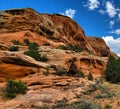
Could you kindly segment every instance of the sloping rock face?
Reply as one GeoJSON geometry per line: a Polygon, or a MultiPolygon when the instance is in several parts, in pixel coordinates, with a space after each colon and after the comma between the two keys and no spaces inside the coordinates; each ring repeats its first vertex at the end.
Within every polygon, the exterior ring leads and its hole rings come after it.
{"type": "MultiPolygon", "coordinates": [[[[8,32],[9,33],[16,33],[16,36],[14,34],[14,39],[18,39],[17,37],[22,37],[22,39],[27,38],[33,41],[39,42],[40,45],[46,43],[51,43],[51,41],[55,43],[60,42],[62,43],[55,45],[57,46],[61,44],[63,45],[67,45],[70,44],[78,46],[95,54],[102,56],[106,56],[106,53],[104,55],[103,52],[106,52],[107,52],[109,56],[110,52],[109,47],[107,47],[105,43],[104,44],[102,39],[98,40],[99,39],[93,38],[91,39],[86,37],[82,28],[74,21],[71,18],[57,14],[50,15],[48,14],[40,14],[31,9],[27,8],[25,9],[20,9],[8,10],[0,12],[0,42],[2,39],[2,42],[4,38],[9,36],[8,32]],[[93,43],[90,42],[94,41],[94,43],[98,43],[99,41],[102,43],[98,44],[97,45],[103,44],[100,46],[104,46],[101,50],[97,50],[101,48],[98,46],[96,47],[95,48],[93,43]],[[42,39],[41,42],[39,41],[38,40],[38,39],[42,39]],[[41,38],[38,37],[43,37],[41,38]],[[4,36],[3,34],[4,32],[4,36]],[[18,35],[19,33],[19,36],[18,35]]],[[[13,39],[9,38],[8,41],[9,42],[13,39]]],[[[56,44],[52,44],[50,45],[54,45],[56,44]]]]}
{"type": "MultiPolygon", "coordinates": [[[[58,104],[56,103],[61,100],[65,100],[69,104],[73,102],[78,101],[78,97],[82,96],[83,95],[82,92],[90,89],[89,86],[89,84],[94,84],[94,82],[85,80],[85,79],[80,78],[76,79],[72,77],[65,77],[67,76],[61,77],[52,75],[48,76],[40,75],[33,75],[30,77],[24,78],[22,81],[26,82],[28,86],[28,90],[29,89],[25,95],[19,95],[15,98],[10,100],[5,100],[1,99],[3,96],[3,92],[0,91],[0,107],[4,109],[14,108],[19,109],[35,109],[42,105],[47,104],[49,108],[50,109],[51,109],[52,105],[58,104]]],[[[3,90],[3,87],[5,87],[5,84],[0,84],[0,89],[1,89],[3,90]]],[[[62,108],[61,106],[60,108],[62,108]]],[[[56,109],[58,109],[57,107],[56,109]]]]}
{"type": "Polygon", "coordinates": [[[92,73],[94,78],[98,79],[97,78],[104,74],[106,68],[106,64],[108,60],[108,55],[112,54],[117,57],[116,55],[111,52],[109,48],[102,39],[98,38],[90,37],[86,37],[82,28],[74,21],[71,18],[56,14],[52,15],[46,14],[40,14],[31,9],[27,8],[28,9],[22,9],[8,10],[0,12],[0,107],[4,109],[12,108],[23,109],[35,109],[39,106],[46,104],[52,105],[57,104],[57,101],[65,99],[69,103],[76,101],[83,95],[82,92],[90,89],[89,88],[90,84],[94,84],[94,82],[87,79],[89,73],[92,73]],[[5,81],[8,79],[17,79],[23,81],[27,85],[28,89],[27,93],[24,95],[19,95],[14,99],[11,100],[7,99],[3,99],[4,95],[5,81]],[[28,50],[28,46],[24,42],[25,39],[29,39],[30,42],[35,42],[40,45],[38,52],[42,55],[40,56],[46,55],[49,61],[43,62],[37,61],[31,57],[24,55],[24,52],[28,50]],[[61,50],[59,45],[69,46],[68,45],[76,46],[84,50],[81,52],[77,52],[73,50],[61,50]],[[10,51],[10,46],[18,46],[20,50],[16,51],[10,51]],[[77,75],[79,70],[85,74],[85,78],[81,78],[77,75]],[[16,40],[18,44],[12,43],[16,40]]]}
{"type": "Polygon", "coordinates": [[[40,51],[41,55],[46,54],[47,54],[48,61],[47,62],[43,62],[37,61],[32,58],[21,53],[17,52],[1,51],[0,54],[0,80],[1,82],[4,81],[9,78],[16,79],[25,77],[36,73],[41,74],[43,74],[46,70],[47,67],[51,68],[49,70],[50,75],[51,74],[60,75],[71,75],[75,76],[79,70],[83,71],[86,77],[91,72],[95,78],[96,78],[103,74],[105,69],[106,69],[106,63],[108,58],[106,57],[101,57],[87,54],[80,52],[82,53],[76,53],[72,51],[67,50],[53,49],[49,47],[45,46],[41,46],[40,49],[40,51]],[[65,74],[62,74],[63,73],[65,74]]]}
{"type": "Polygon", "coordinates": [[[49,66],[49,64],[41,62],[39,62],[28,56],[24,55],[20,53],[16,53],[15,51],[15,53],[7,51],[2,51],[4,52],[0,52],[0,62],[1,60],[0,65],[0,82],[4,81],[11,78],[12,79],[17,79],[28,76],[29,75],[31,75],[36,73],[42,71],[41,69],[44,69],[49,66]]]}
{"type": "Polygon", "coordinates": [[[103,39],[95,37],[87,37],[88,41],[92,47],[98,55],[103,57],[107,57],[111,54],[110,51],[109,47],[108,47],[103,39]]]}

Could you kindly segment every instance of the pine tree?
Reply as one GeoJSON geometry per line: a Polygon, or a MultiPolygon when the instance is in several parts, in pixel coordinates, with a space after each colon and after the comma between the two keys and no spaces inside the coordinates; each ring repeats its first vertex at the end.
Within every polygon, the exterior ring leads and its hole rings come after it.
{"type": "Polygon", "coordinates": [[[92,73],[89,73],[88,76],[88,80],[93,80],[93,76],[92,73]]]}
{"type": "Polygon", "coordinates": [[[105,73],[106,80],[112,82],[112,83],[116,83],[120,82],[120,59],[116,59],[112,56],[110,56],[108,61],[107,66],[105,73]]]}

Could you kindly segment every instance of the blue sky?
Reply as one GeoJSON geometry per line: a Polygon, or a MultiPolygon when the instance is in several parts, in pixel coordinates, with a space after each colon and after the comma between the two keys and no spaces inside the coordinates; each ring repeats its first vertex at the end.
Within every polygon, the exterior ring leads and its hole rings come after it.
{"type": "Polygon", "coordinates": [[[4,1],[6,0],[0,0],[0,10],[4,10],[14,8],[25,8],[27,7],[32,8],[40,13],[47,13],[52,14],[56,13],[63,14],[72,18],[73,19],[84,29],[86,36],[91,36],[102,37],[106,42],[109,45],[110,49],[118,54],[120,54],[120,0],[59,0],[61,1],[55,0],[10,0],[4,1]]]}

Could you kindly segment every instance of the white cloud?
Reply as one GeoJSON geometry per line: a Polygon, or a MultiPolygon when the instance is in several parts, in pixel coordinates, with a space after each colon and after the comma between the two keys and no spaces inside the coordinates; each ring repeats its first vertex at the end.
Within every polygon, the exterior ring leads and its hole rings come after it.
{"type": "Polygon", "coordinates": [[[106,4],[106,12],[109,16],[110,17],[114,17],[117,13],[117,11],[113,5],[110,1],[107,1],[106,4]]]}
{"type": "Polygon", "coordinates": [[[72,9],[68,9],[63,13],[60,14],[67,16],[71,18],[73,18],[76,12],[76,10],[72,9]]]}
{"type": "Polygon", "coordinates": [[[91,10],[95,10],[93,9],[98,8],[99,4],[100,4],[98,0],[89,0],[89,9],[91,10]]]}
{"type": "Polygon", "coordinates": [[[117,17],[117,20],[120,20],[120,8],[115,6],[114,3],[114,1],[112,0],[103,0],[101,3],[100,0],[87,0],[87,2],[85,5],[85,1],[83,6],[89,8],[87,9],[94,10],[95,8],[99,8],[99,10],[97,10],[99,13],[104,15],[107,14],[110,18],[117,17]]]}
{"type": "Polygon", "coordinates": [[[105,14],[107,12],[103,10],[99,10],[99,11],[101,14],[105,14]]]}
{"type": "Polygon", "coordinates": [[[120,29],[116,29],[115,32],[117,35],[120,35],[120,29]]]}
{"type": "Polygon", "coordinates": [[[110,28],[112,28],[115,22],[116,21],[110,21],[109,24],[110,24],[110,28]]]}
{"type": "Polygon", "coordinates": [[[88,3],[85,5],[84,6],[89,8],[90,10],[94,10],[96,7],[97,9],[100,4],[101,3],[97,0],[88,0],[88,3]]]}
{"type": "Polygon", "coordinates": [[[115,29],[117,30],[113,30],[108,33],[110,33],[120,35],[120,29],[115,29]]]}
{"type": "Polygon", "coordinates": [[[106,43],[110,48],[110,50],[116,53],[120,56],[120,38],[115,39],[113,36],[104,36],[106,37],[102,37],[106,43]]]}

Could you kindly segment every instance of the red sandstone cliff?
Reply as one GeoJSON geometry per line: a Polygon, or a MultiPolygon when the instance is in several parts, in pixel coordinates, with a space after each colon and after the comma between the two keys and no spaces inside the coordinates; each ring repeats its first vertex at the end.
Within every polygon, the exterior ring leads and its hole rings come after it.
{"type": "Polygon", "coordinates": [[[8,10],[0,12],[0,42],[2,43],[7,42],[11,42],[11,40],[16,39],[21,40],[27,38],[31,40],[31,41],[35,41],[39,43],[41,45],[45,43],[51,43],[51,45],[56,46],[60,45],[61,44],[65,45],[70,44],[74,45],[79,46],[79,47],[89,51],[94,54],[96,54],[100,56],[106,56],[110,55],[110,50],[109,48],[102,39],[98,38],[88,37],[85,36],[84,31],[75,21],[68,17],[62,15],[56,14],[51,15],[49,14],[40,14],[33,10],[28,8],[24,9],[20,9],[8,10]],[[96,45],[97,43],[97,46],[93,46],[96,45]]]}
{"type": "Polygon", "coordinates": [[[61,65],[68,72],[66,73],[72,72],[76,73],[77,71],[82,70],[86,75],[90,72],[94,74],[99,75],[103,74],[106,67],[106,59],[111,53],[109,48],[106,44],[103,39],[94,37],[86,37],[84,33],[84,30],[72,19],[63,15],[55,14],[49,15],[51,14],[40,14],[32,9],[28,8],[24,9],[17,9],[2,11],[0,13],[0,49],[2,50],[0,53],[1,66],[0,67],[2,81],[3,80],[7,78],[16,78],[23,77],[27,75],[31,74],[31,72],[39,72],[37,69],[47,63],[47,66],[57,66],[61,65]],[[41,46],[48,44],[49,44],[50,47],[45,48],[49,50],[48,51],[42,50],[40,47],[41,53],[46,53],[48,57],[48,62],[44,63],[42,63],[32,60],[26,58],[26,61],[23,53],[27,48],[27,46],[23,46],[24,41],[22,40],[27,39],[29,39],[31,43],[32,42],[36,42],[41,46]],[[49,49],[51,48],[55,48],[59,46],[60,45],[68,46],[69,44],[82,48],[83,52],[79,53],[72,52],[68,50],[64,52],[59,50],[60,49],[55,50],[49,49]],[[10,41],[14,41],[12,40],[18,40],[23,45],[19,45],[19,52],[16,54],[9,52],[7,52],[9,47],[10,46],[14,44],[10,41]],[[20,73],[22,70],[22,74],[20,73]],[[13,61],[16,60],[18,61],[13,61]],[[6,69],[4,68],[7,67],[6,69]]]}
{"type": "Polygon", "coordinates": [[[94,78],[97,78],[104,74],[108,57],[111,54],[115,56],[115,54],[110,51],[109,47],[105,44],[104,40],[100,38],[90,37],[85,36],[84,31],[74,20],[68,17],[62,15],[56,14],[40,14],[32,9],[28,8],[24,9],[17,9],[2,11],[0,13],[0,108],[6,109],[10,108],[21,109],[36,109],[37,107],[47,103],[50,105],[56,104],[58,100],[66,99],[68,103],[71,103],[78,100],[83,94],[82,92],[89,90],[89,87],[91,84],[96,85],[93,81],[87,81],[87,77],[89,73],[92,73],[94,78]],[[28,89],[27,94],[18,96],[14,99],[10,100],[3,99],[4,92],[3,92],[5,85],[5,81],[8,79],[17,79],[21,80],[26,83],[28,89]],[[24,39],[29,39],[30,42],[36,42],[40,45],[39,49],[40,55],[47,54],[48,62],[43,62],[37,61],[31,57],[24,55],[24,51],[28,50],[28,47],[24,44],[24,39]],[[68,46],[70,44],[76,46],[84,51],[76,52],[70,49],[66,50],[56,49],[60,45],[68,46]],[[20,44],[18,44],[19,50],[15,52],[8,51],[10,46],[17,46],[10,41],[14,40],[19,41],[20,44]],[[85,79],[77,77],[77,73],[81,70],[85,75],[85,79]],[[49,72],[48,76],[43,75],[49,66],[49,72]],[[64,75],[60,76],[56,73],[63,73],[64,71],[64,75]]]}

